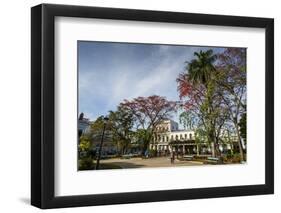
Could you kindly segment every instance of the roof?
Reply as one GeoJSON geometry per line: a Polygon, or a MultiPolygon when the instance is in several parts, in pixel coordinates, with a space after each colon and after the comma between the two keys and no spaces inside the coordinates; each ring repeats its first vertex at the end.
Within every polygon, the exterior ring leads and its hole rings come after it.
{"type": "Polygon", "coordinates": [[[167,122],[171,121],[169,122],[177,123],[177,122],[171,119],[164,119],[160,121],[158,122],[160,123],[167,122]]]}
{"type": "Polygon", "coordinates": [[[194,132],[194,130],[173,130],[175,131],[171,131],[171,133],[179,133],[190,132],[194,132]]]}

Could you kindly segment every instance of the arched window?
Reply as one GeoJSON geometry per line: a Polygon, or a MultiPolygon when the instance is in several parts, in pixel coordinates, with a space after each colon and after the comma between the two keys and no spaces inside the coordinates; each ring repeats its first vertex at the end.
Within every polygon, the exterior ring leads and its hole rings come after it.
{"type": "Polygon", "coordinates": [[[178,135],[176,135],[176,140],[178,140],[178,135]]]}
{"type": "Polygon", "coordinates": [[[189,137],[191,140],[192,138],[192,134],[190,132],[189,137]]]}
{"type": "Polygon", "coordinates": [[[187,139],[187,134],[185,134],[185,139],[187,139]]]}
{"type": "Polygon", "coordinates": [[[182,134],[180,134],[180,139],[182,139],[182,134]]]}

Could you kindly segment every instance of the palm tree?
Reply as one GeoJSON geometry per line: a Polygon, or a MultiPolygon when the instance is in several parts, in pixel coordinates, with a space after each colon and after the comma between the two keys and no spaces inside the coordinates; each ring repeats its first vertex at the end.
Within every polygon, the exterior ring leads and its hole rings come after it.
{"type": "Polygon", "coordinates": [[[214,88],[215,80],[214,82],[215,74],[215,70],[214,63],[216,59],[216,55],[213,54],[213,50],[210,50],[197,52],[194,53],[195,59],[188,63],[186,68],[188,72],[188,80],[194,84],[203,84],[206,90],[205,98],[205,105],[208,107],[205,111],[206,117],[206,121],[205,126],[208,136],[209,143],[212,144],[212,155],[215,156],[219,151],[217,144],[215,140],[215,123],[213,118],[213,114],[212,107],[213,103],[212,99],[214,94],[214,88]]]}
{"type": "Polygon", "coordinates": [[[197,58],[188,63],[187,67],[189,80],[194,83],[201,83],[205,85],[206,86],[209,81],[212,77],[212,75],[215,71],[216,70],[213,64],[216,59],[216,55],[213,54],[213,50],[210,49],[205,52],[204,53],[201,49],[199,53],[195,52],[194,54],[197,58]]]}

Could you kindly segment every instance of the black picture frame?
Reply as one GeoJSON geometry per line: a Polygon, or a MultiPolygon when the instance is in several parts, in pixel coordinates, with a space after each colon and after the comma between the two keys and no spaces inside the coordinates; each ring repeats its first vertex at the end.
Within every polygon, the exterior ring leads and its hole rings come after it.
{"type": "Polygon", "coordinates": [[[211,198],[268,194],[274,193],[274,20],[269,18],[262,18],[231,16],[155,11],[123,9],[119,9],[96,7],[57,5],[49,4],[42,4],[31,8],[31,204],[42,209],[51,208],[114,204],[148,202],[206,198],[211,198]],[[212,188],[184,189],[155,191],[85,195],[61,196],[57,198],[54,194],[55,185],[54,156],[55,111],[54,58],[54,21],[57,16],[69,17],[92,18],[139,21],[170,23],[195,24],[204,25],[231,26],[257,28],[261,28],[265,29],[266,35],[265,62],[265,74],[266,104],[265,108],[266,120],[265,151],[265,184],[257,185],[235,186],[216,187],[212,188]]]}

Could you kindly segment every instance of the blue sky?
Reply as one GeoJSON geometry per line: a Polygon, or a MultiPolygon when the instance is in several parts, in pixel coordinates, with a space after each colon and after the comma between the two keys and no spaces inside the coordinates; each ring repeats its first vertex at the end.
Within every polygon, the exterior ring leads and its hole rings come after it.
{"type": "MultiPolygon", "coordinates": [[[[176,79],[179,73],[184,72],[185,62],[194,59],[194,52],[197,51],[210,49],[210,47],[178,46],[170,45],[135,44],[129,43],[114,43],[108,42],[78,41],[78,71],[79,79],[78,83],[79,93],[79,113],[84,112],[85,117],[95,120],[98,116],[107,114],[109,110],[116,110],[117,105],[125,99],[132,99],[141,96],[146,96],[155,95],[164,96],[169,100],[179,100],[178,96],[176,79]]],[[[224,48],[212,48],[216,52],[222,51],[224,48]]],[[[174,115],[174,118],[177,122],[177,115],[174,115]]]]}

